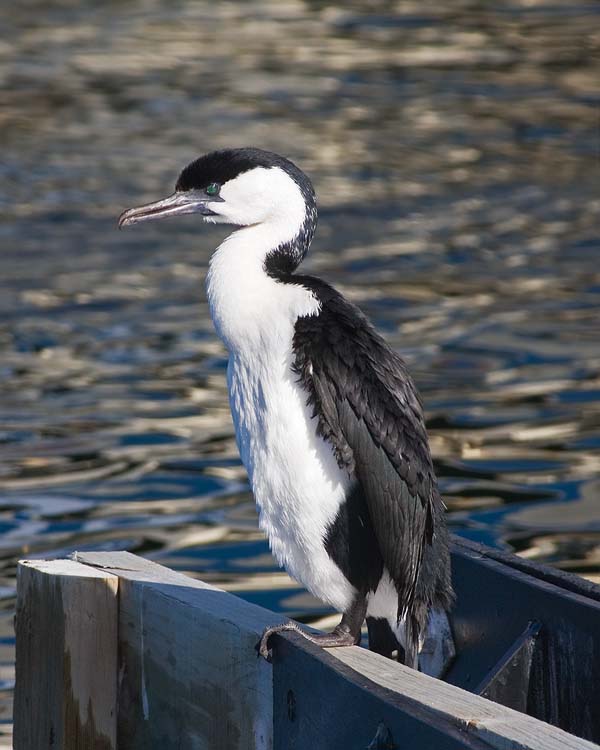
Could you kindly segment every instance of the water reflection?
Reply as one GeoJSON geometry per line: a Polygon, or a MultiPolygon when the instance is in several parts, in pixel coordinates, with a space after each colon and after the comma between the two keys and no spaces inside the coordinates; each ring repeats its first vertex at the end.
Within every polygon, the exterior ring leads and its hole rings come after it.
{"type": "Polygon", "coordinates": [[[19,556],[54,555],[77,549],[129,549],[225,586],[256,602],[311,620],[326,612],[276,568],[261,535],[232,437],[224,380],[224,354],[212,331],[202,287],[208,257],[222,235],[189,219],[118,234],[114,223],[121,209],[164,194],[185,162],[211,148],[249,143],[289,154],[313,175],[323,210],[309,269],[334,281],[369,313],[410,364],[424,396],[438,471],[456,532],[594,577],[600,576],[597,482],[600,439],[598,213],[600,70],[597,4],[533,1],[496,4],[401,2],[393,13],[386,4],[298,2],[163,3],[139,0],[119,5],[32,0],[0,7],[2,78],[0,236],[1,443],[0,720],[9,732],[15,561],[19,556]]]}

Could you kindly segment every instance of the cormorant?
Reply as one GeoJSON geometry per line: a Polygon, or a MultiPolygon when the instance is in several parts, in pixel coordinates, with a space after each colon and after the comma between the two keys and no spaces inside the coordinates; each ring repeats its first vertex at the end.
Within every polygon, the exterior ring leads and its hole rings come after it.
{"type": "Polygon", "coordinates": [[[429,622],[445,615],[453,600],[444,509],[432,463],[420,398],[403,360],[376,331],[364,314],[324,280],[296,272],[309,248],[318,218],[314,187],[304,173],[286,158],[253,147],[215,151],[192,162],[181,172],[172,196],[122,213],[119,227],[195,212],[208,222],[234,225],[237,229],[221,243],[211,258],[207,279],[207,292],[213,324],[229,353],[227,381],[237,444],[254,493],[261,526],[279,563],[311,592],[343,614],[340,624],[329,634],[307,633],[293,622],[266,630],[259,651],[268,657],[268,636],[283,629],[296,629],[313,642],[330,647],[359,643],[363,621],[367,620],[370,648],[417,668],[419,646],[429,622]]]}

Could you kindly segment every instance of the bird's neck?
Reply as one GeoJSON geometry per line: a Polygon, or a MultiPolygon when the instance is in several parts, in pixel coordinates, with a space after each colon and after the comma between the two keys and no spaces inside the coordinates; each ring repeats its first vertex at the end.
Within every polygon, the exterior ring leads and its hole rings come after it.
{"type": "Polygon", "coordinates": [[[265,254],[264,263],[264,270],[269,276],[281,280],[290,275],[302,261],[308,252],[317,225],[317,212],[315,202],[307,202],[303,215],[295,218],[295,229],[286,235],[282,232],[278,242],[271,241],[271,246],[265,254]]]}
{"type": "Polygon", "coordinates": [[[212,320],[219,336],[231,352],[258,345],[266,337],[282,337],[299,315],[309,314],[316,309],[313,295],[302,287],[292,283],[280,283],[288,278],[306,252],[315,228],[308,226],[304,218],[290,227],[290,222],[266,222],[241,228],[230,235],[217,249],[211,258],[207,278],[207,293],[212,320]]]}

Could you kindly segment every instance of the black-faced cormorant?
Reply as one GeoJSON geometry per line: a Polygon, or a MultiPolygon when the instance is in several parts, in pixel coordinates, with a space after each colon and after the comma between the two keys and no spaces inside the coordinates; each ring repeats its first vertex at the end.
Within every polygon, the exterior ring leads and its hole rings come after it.
{"type": "MultiPolygon", "coordinates": [[[[208,222],[234,225],[237,229],[220,245],[211,258],[207,279],[208,302],[216,330],[229,352],[227,380],[237,443],[258,507],[260,524],[279,563],[311,592],[343,614],[340,623],[330,634],[301,633],[322,646],[356,645],[366,616],[371,649],[416,666],[418,649],[429,623],[446,612],[453,600],[444,509],[434,473],[420,399],[401,357],[388,346],[361,311],[325,281],[295,272],[309,248],[317,222],[316,198],[309,178],[288,159],[256,148],[213,151],[184,168],[170,197],[122,213],[119,227],[171,216],[198,213],[208,222]]],[[[275,631],[300,628],[290,623],[267,630],[260,643],[261,654],[267,655],[268,637],[275,631]]]]}

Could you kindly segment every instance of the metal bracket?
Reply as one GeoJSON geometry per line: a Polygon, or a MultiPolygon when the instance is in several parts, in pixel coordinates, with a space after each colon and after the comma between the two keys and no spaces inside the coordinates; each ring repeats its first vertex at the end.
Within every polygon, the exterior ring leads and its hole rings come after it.
{"type": "Polygon", "coordinates": [[[392,733],[388,727],[382,722],[379,723],[376,734],[365,750],[393,750],[398,747],[393,741],[392,733]]]}
{"type": "Polygon", "coordinates": [[[526,713],[527,707],[532,661],[536,640],[541,630],[541,624],[533,620],[488,673],[476,689],[475,693],[505,706],[526,713]]]}

